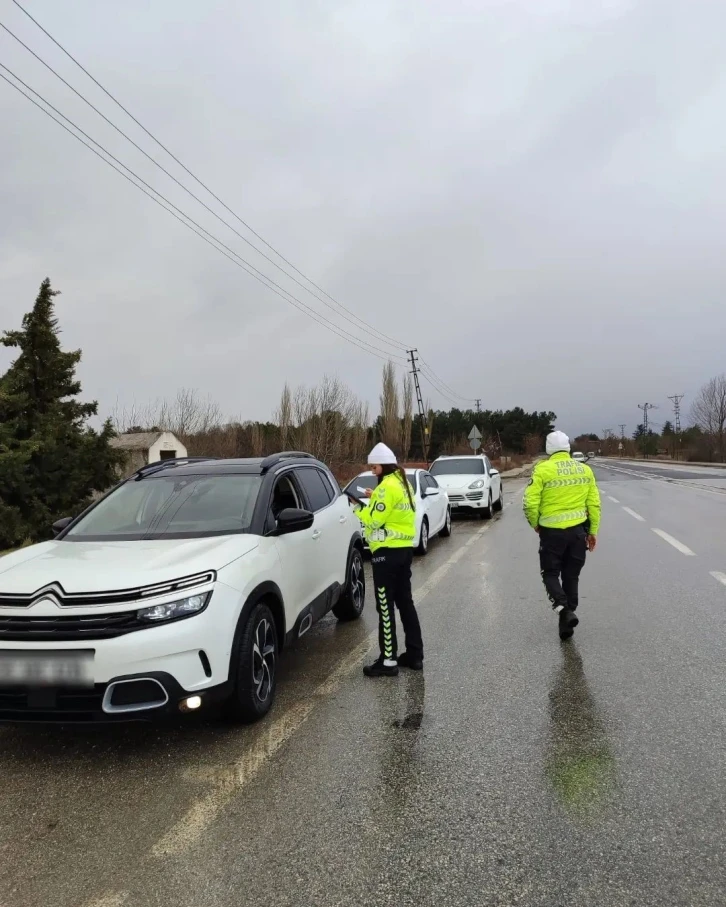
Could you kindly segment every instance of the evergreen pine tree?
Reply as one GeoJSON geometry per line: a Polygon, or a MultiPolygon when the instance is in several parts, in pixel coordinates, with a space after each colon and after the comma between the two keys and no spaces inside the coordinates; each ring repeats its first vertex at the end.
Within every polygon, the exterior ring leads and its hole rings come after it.
{"type": "Polygon", "coordinates": [[[66,352],[61,349],[58,324],[54,310],[54,298],[57,294],[47,278],[42,284],[32,311],[24,316],[21,330],[6,331],[0,339],[1,344],[20,352],[0,381],[0,549],[18,544],[26,539],[37,540],[50,537],[52,523],[61,517],[76,514],[88,504],[94,491],[103,491],[115,481],[123,455],[108,445],[114,433],[109,420],[99,432],[88,426],[88,419],[97,414],[97,403],[82,403],[77,399],[82,388],[74,372],[81,358],[81,351],[66,352]]]}

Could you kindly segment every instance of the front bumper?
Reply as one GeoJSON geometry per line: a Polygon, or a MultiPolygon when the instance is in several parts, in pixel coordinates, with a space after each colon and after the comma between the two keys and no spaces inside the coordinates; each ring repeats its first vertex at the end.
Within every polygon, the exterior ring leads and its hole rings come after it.
{"type": "Polygon", "coordinates": [[[155,721],[179,717],[189,711],[181,705],[191,696],[201,696],[201,706],[192,714],[205,714],[231,694],[232,686],[228,681],[198,692],[185,690],[171,674],[156,671],[137,675],[118,676],[107,683],[97,684],[91,688],[68,689],[56,688],[0,688],[0,724],[32,723],[49,724],[94,724],[155,721]],[[124,705],[110,706],[109,693],[116,689],[142,689],[131,684],[155,681],[157,699],[148,698],[144,701],[128,702],[124,705]],[[152,704],[159,701],[162,690],[166,701],[157,705],[152,704]]]}
{"type": "MultiPolygon", "coordinates": [[[[217,581],[211,600],[204,611],[186,618],[150,626],[110,638],[87,638],[58,641],[35,640],[30,632],[27,640],[0,638],[0,651],[20,656],[26,653],[51,657],[70,651],[92,653],[93,661],[89,687],[22,687],[0,683],[0,722],[35,721],[48,722],[93,722],[145,720],[180,714],[179,703],[191,696],[201,696],[203,705],[196,712],[205,712],[208,704],[228,695],[231,652],[241,601],[239,593],[217,581]],[[122,710],[115,709],[107,694],[114,685],[125,685],[124,692],[112,694],[118,700],[128,700],[138,693],[145,693],[131,708],[122,710]],[[148,679],[145,692],[127,682],[148,679]],[[151,696],[153,687],[159,692],[151,696]]],[[[87,609],[71,611],[78,617],[120,612],[118,608],[87,609]]],[[[2,617],[18,614],[4,608],[2,617]]]]}
{"type": "Polygon", "coordinates": [[[467,488],[462,489],[447,489],[448,496],[450,505],[453,512],[465,509],[480,509],[488,507],[488,489],[484,488],[471,490],[467,488]]]}

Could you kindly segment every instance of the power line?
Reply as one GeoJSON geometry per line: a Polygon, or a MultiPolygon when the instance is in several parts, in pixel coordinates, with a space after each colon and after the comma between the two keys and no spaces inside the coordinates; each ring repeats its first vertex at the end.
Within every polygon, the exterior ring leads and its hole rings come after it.
{"type": "Polygon", "coordinates": [[[361,349],[387,362],[394,358],[401,365],[405,361],[397,358],[359,338],[344,333],[339,327],[323,317],[257,269],[181,210],[108,151],[16,75],[12,70],[0,63],[0,67],[8,73],[81,134],[76,134],[22,89],[0,72],[1,78],[98,157],[180,222],[240,268],[287,302],[306,314],[323,327],[361,349]],[[102,155],[89,142],[101,149],[102,155]],[[85,142],[81,135],[90,140],[85,142]],[[119,168],[126,170],[130,176],[119,168]]]}
{"type": "Polygon", "coordinates": [[[343,311],[368,333],[376,336],[378,341],[401,351],[406,351],[406,345],[385,334],[362,319],[309,278],[269,243],[220,198],[156,137],[120,102],[58,41],[16,0],[12,0],[16,6],[136,124],[217,202],[269,249],[313,287],[327,298],[329,302],[300,281],[262,251],[201,199],[121,129],[6,26],[0,21],[0,26],[36,59],[148,159],[209,212],[266,260],[316,299],[333,311],[335,306],[343,311]]]}
{"type": "Polygon", "coordinates": [[[432,376],[429,380],[433,383],[435,382],[445,388],[450,395],[465,402],[472,403],[476,403],[476,398],[468,398],[458,393],[444,382],[437,374],[431,366],[422,358],[420,359],[424,371],[428,372],[432,376]]]}

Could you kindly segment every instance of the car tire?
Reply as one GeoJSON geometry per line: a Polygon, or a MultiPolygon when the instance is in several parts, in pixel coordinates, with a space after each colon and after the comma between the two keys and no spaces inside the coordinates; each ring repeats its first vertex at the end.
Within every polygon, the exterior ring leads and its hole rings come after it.
{"type": "Polygon", "coordinates": [[[333,613],[340,622],[347,622],[359,619],[364,609],[366,589],[363,555],[359,548],[354,547],[350,556],[347,569],[345,589],[339,600],[333,609],[333,613]]]}
{"type": "Polygon", "coordinates": [[[421,526],[419,542],[415,552],[420,556],[424,556],[428,553],[429,541],[429,527],[427,518],[424,516],[421,526]]]}
{"type": "Polygon", "coordinates": [[[503,487],[500,483],[500,491],[498,500],[494,504],[494,510],[497,512],[502,512],[504,508],[503,491],[503,487]]]}
{"type": "Polygon", "coordinates": [[[488,507],[481,511],[483,520],[488,520],[492,519],[493,515],[494,509],[491,490],[489,492],[488,507]]]}
{"type": "Polygon", "coordinates": [[[233,679],[233,691],[226,703],[225,714],[228,719],[243,723],[252,723],[261,719],[269,712],[274,700],[277,676],[277,663],[279,649],[276,626],[271,610],[263,601],[252,608],[243,629],[237,634],[230,665],[230,675],[233,679]]]}
{"type": "Polygon", "coordinates": [[[442,528],[439,533],[440,537],[446,538],[450,537],[452,533],[452,521],[451,508],[447,506],[445,522],[442,528]]]}

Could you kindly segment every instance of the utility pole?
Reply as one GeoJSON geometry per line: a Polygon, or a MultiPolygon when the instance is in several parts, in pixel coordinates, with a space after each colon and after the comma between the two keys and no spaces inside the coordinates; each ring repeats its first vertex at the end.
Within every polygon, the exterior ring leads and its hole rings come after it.
{"type": "Polygon", "coordinates": [[[411,365],[411,373],[413,377],[419,415],[423,456],[425,462],[428,463],[428,448],[427,439],[428,429],[418,374],[418,363],[417,349],[407,350],[411,365]]]}
{"type": "Polygon", "coordinates": [[[647,402],[643,404],[638,404],[638,406],[644,413],[644,420],[643,424],[644,430],[644,441],[643,448],[644,458],[647,459],[648,421],[648,414],[650,410],[659,408],[655,405],[647,402]]]}
{"type": "Polygon", "coordinates": [[[481,414],[481,399],[477,397],[476,402],[476,410],[477,414],[481,414]]]}
{"type": "Polygon", "coordinates": [[[626,424],[624,423],[619,424],[621,434],[620,437],[620,445],[619,443],[621,457],[625,456],[624,450],[625,452],[625,432],[626,424]]]}
{"type": "Polygon", "coordinates": [[[674,453],[675,453],[675,459],[679,460],[681,438],[680,403],[685,395],[683,394],[676,394],[668,397],[673,403],[673,407],[674,413],[676,445],[674,453]]]}

